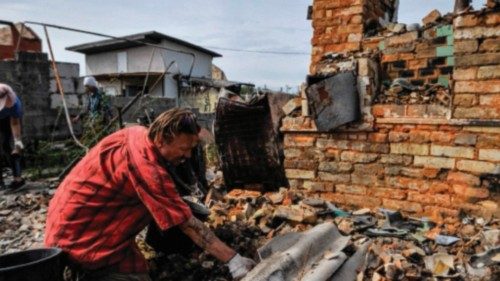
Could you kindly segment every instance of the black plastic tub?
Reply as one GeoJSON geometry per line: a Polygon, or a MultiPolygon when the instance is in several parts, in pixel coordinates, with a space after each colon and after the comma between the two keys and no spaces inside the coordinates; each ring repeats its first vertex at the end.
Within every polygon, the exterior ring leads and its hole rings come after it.
{"type": "Polygon", "coordinates": [[[45,248],[41,249],[37,249],[29,250],[3,255],[0,256],[0,281],[62,281],[64,267],[62,250],[58,248],[45,248]]]}

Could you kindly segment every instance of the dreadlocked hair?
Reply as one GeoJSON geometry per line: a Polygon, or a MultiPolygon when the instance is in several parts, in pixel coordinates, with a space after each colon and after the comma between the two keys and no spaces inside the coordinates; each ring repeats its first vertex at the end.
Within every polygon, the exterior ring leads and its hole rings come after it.
{"type": "Polygon", "coordinates": [[[148,137],[152,140],[163,139],[169,142],[176,136],[182,133],[195,135],[199,133],[201,129],[197,122],[196,115],[189,110],[184,108],[174,108],[164,112],[157,117],[149,127],[148,137]]]}

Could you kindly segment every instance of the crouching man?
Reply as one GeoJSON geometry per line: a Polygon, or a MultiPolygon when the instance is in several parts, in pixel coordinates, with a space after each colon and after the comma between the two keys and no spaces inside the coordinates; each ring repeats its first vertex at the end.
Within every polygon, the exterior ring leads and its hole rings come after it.
{"type": "Polygon", "coordinates": [[[191,210],[178,194],[172,180],[165,167],[166,163],[177,165],[189,158],[192,148],[197,145],[200,128],[193,113],[185,109],[172,109],[161,114],[151,125],[149,129],[139,126],[119,130],[100,141],[73,169],[60,185],[50,203],[47,217],[45,239],[45,245],[62,248],[67,254],[78,281],[87,280],[99,281],[110,280],[149,280],[147,263],[135,242],[135,236],[153,220],[163,230],[177,226],[198,245],[223,262],[227,264],[234,279],[242,278],[255,265],[252,260],[241,256],[217,238],[212,231],[192,215],[191,210]]]}

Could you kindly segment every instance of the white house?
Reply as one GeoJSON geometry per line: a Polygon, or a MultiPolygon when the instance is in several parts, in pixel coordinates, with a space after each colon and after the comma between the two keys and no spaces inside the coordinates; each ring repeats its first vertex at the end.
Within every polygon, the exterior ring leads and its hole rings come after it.
{"type": "Polygon", "coordinates": [[[179,94],[176,75],[212,79],[212,59],[221,56],[220,54],[188,42],[153,31],[120,37],[124,39],[112,39],[94,42],[69,47],[65,49],[85,54],[86,68],[86,74],[94,76],[100,83],[107,94],[112,95],[134,96],[143,88],[145,79],[148,74],[146,88],[150,95],[173,98],[177,98],[179,94]],[[164,48],[160,48],[143,44],[145,43],[157,45],[164,48]]]}

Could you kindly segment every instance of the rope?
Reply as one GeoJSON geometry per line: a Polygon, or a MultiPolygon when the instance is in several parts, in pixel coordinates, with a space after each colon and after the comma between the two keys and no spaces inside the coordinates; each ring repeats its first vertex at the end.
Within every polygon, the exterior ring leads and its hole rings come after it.
{"type": "Polygon", "coordinates": [[[82,144],[77,138],[74,133],[72,122],[70,117],[68,108],[66,102],[64,91],[60,78],[59,72],[56,64],[49,36],[48,31],[46,26],[44,26],[44,30],[51,59],[51,62],[59,92],[61,96],[66,119],[70,133],[75,143],[86,151],[86,153],[88,152],[89,148],[82,144]]]}

